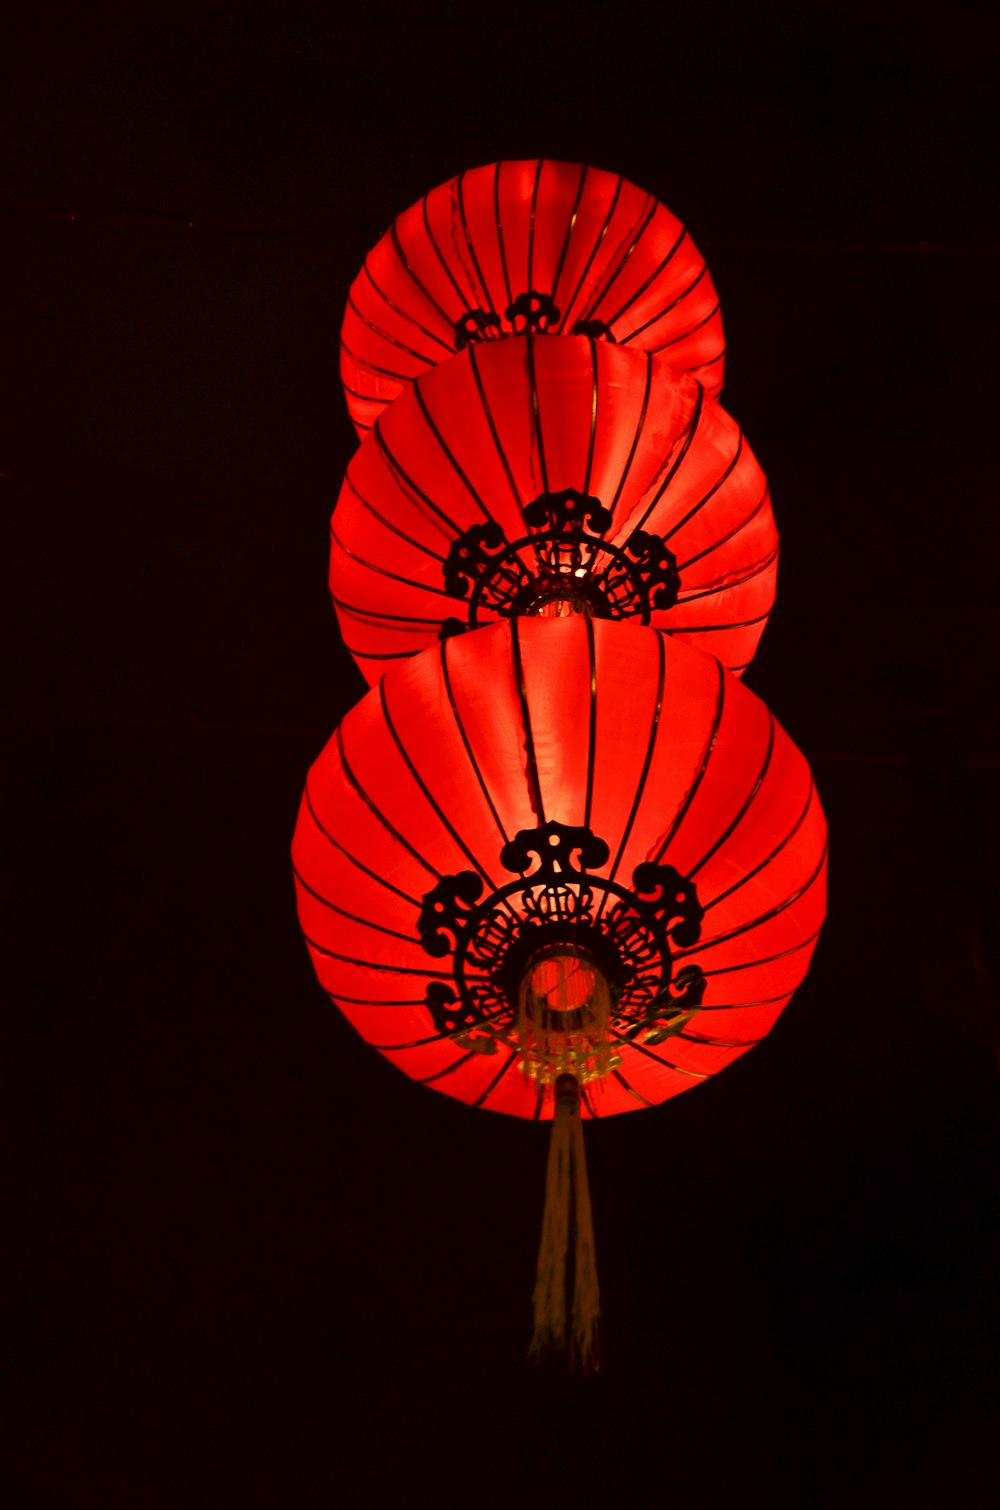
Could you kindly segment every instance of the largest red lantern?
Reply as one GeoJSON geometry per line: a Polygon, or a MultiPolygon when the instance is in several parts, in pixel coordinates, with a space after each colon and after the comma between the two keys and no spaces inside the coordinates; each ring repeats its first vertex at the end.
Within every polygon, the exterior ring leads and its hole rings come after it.
{"type": "Polygon", "coordinates": [[[395,669],[346,718],[310,773],[293,843],[300,919],[320,982],[364,1037],[414,1079],[475,1105],[526,1117],[552,1117],[558,1070],[570,1067],[584,1086],[584,1115],[605,1116],[655,1104],[717,1073],[766,1034],[806,971],[824,912],[825,823],[806,763],[761,702],[711,659],[649,630],[579,618],[560,621],[518,620],[449,642],[395,669]],[[603,1025],[587,1004],[599,979],[607,983],[609,1012],[603,1025]],[[526,986],[542,1003],[525,1015],[526,986]]]}

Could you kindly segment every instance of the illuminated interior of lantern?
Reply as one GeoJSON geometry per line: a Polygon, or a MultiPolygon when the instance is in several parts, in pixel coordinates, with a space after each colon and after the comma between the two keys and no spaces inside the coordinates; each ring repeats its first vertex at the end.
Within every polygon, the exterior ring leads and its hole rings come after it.
{"type": "Polygon", "coordinates": [[[519,1060],[524,1076],[543,1085],[553,1083],[560,1074],[570,1074],[583,1083],[602,1078],[621,1061],[612,1051],[609,1036],[610,991],[606,979],[594,961],[574,945],[550,946],[528,961],[522,981],[518,1015],[519,1060]]]}
{"type": "Polygon", "coordinates": [[[558,618],[580,613],[587,614],[592,612],[592,605],[584,598],[563,589],[539,600],[530,609],[532,616],[558,618]]]}
{"type": "Polygon", "coordinates": [[[602,974],[594,963],[575,949],[565,948],[539,956],[527,964],[527,1012],[541,1027],[566,1031],[586,1026],[592,1014],[590,1010],[602,974]]]}

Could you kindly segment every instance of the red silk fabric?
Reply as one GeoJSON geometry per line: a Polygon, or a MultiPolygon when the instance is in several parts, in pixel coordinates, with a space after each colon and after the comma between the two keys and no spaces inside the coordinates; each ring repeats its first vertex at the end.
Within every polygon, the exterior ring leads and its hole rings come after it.
{"type": "Polygon", "coordinates": [[[691,373],[713,394],[722,386],[724,345],[718,299],[705,262],[679,220],[651,196],[616,174],[575,164],[538,160],[501,162],[463,173],[430,192],[400,216],[372,250],[350,291],[341,340],[341,373],[351,418],[362,434],[416,376],[451,356],[460,344],[455,323],[464,320],[475,337],[499,339],[523,328],[523,315],[506,316],[519,297],[535,293],[550,301],[559,316],[542,318],[548,333],[569,335],[578,323],[599,322],[616,343],[661,354],[674,367],[691,373]]]}
{"type": "Polygon", "coordinates": [[[464,1050],[435,1029],[424,1000],[429,982],[449,980],[449,960],[429,956],[416,932],[422,900],[443,877],[474,869],[489,892],[511,878],[498,859],[506,839],[549,820],[588,827],[609,845],[609,860],[591,874],[617,877],[626,886],[642,860],[669,864],[694,883],[704,912],[699,942],[674,952],[673,970],[696,964],[707,977],[703,1005],[681,1034],[656,1045],[612,1041],[622,1060],[612,1073],[585,1086],[584,1115],[604,1116],[656,1104],[714,1075],[764,1037],[804,976],[824,917],[826,826],[806,761],[760,701],[713,659],[651,629],[579,617],[563,620],[516,619],[451,640],[394,668],[346,717],[309,772],[293,842],[299,917],[320,983],[365,1039],[413,1078],[468,1103],[524,1117],[552,1116],[551,1093],[541,1106],[509,1047],[491,1055],[464,1050]]]}
{"type": "MultiPolygon", "coordinates": [[[[523,508],[540,494],[571,488],[598,498],[613,516],[605,538],[621,546],[637,529],[660,535],[677,560],[681,590],[673,608],[652,611],[651,624],[696,644],[739,673],[751,661],[775,596],[779,543],[764,475],[734,419],[696,383],[643,352],[588,339],[524,337],[470,348],[417,380],[381,417],[352,460],[331,523],[330,588],[345,643],[370,683],[395,661],[433,645],[446,618],[468,619],[468,602],[444,591],[444,563],[453,541],[471,527],[495,520],[510,543],[530,534],[523,508]]],[[[522,554],[531,568],[530,545],[522,554]]]]}

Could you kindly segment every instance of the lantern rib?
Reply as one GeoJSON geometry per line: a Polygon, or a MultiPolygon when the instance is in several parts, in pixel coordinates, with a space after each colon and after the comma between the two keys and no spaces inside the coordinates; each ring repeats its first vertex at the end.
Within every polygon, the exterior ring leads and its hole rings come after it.
{"type": "Polygon", "coordinates": [[[428,240],[440,263],[455,291],[461,306],[468,312],[474,307],[469,303],[467,295],[461,289],[448,263],[443,254],[430,226],[428,210],[429,195],[425,193],[421,202],[423,223],[428,240]]]}
{"type": "Polygon", "coordinates": [[[712,1077],[712,1072],[706,1073],[693,1071],[664,1058],[645,1046],[633,1040],[627,1038],[612,1027],[608,1029],[611,1037],[623,1045],[623,1051],[630,1050],[652,1059],[658,1064],[668,1069],[691,1078],[705,1080],[712,1077]]]}
{"type": "Polygon", "coordinates": [[[776,724],[773,716],[768,712],[769,731],[767,747],[760,770],[754,783],[735,817],[698,861],[686,871],[688,879],[693,879],[718,850],[731,836],[746,815],[760,791],[771,763],[774,749],[776,724]]]}
{"type": "Polygon", "coordinates": [[[701,953],[720,944],[741,936],[772,920],[800,899],[811,887],[822,873],[827,854],[827,846],[825,842],[816,868],[804,883],[781,902],[748,922],[712,938],[702,940],[696,945],[689,948],[675,951],[674,958],[686,957],[693,953],[701,953]]]}
{"type": "Polygon", "coordinates": [[[535,220],[543,160],[539,158],[536,168],[529,215],[529,227],[527,257],[527,288],[530,292],[534,287],[533,275],[534,263],[535,220]]]}
{"type": "MultiPolygon", "coordinates": [[[[385,678],[379,684],[379,698],[388,731],[410,774],[440,822],[458,847],[477,871],[495,891],[499,889],[499,884],[480,861],[459,834],[424,781],[400,738],[389,709],[385,687],[385,678]]],[[[505,903],[509,913],[511,908],[505,903]]]]}
{"type": "Polygon", "coordinates": [[[499,524],[482,499],[466,473],[446,442],[428,408],[420,384],[413,384],[415,400],[426,423],[449,463],[486,519],[500,528],[499,524]]]}
{"type": "Polygon", "coordinates": [[[664,480],[645,512],[632,529],[641,529],[661,498],[676,476],[690,449],[700,425],[704,409],[705,391],[699,386],[688,428],[681,444],[677,457],[670,465],[664,480]]]}
{"type": "MultiPolygon", "coordinates": [[[[647,348],[653,356],[667,350],[672,346],[680,344],[688,339],[700,329],[712,321],[720,311],[720,305],[717,300],[711,310],[694,324],[684,331],[672,337],[657,348],[647,348]]],[[[632,335],[640,333],[641,327],[621,339],[618,344],[625,345],[632,339],[632,335]]],[[[712,365],[710,361],[687,370],[697,371],[700,366],[712,365]]],[[[662,310],[656,319],[660,318],[668,311],[662,310]]],[[[713,363],[719,358],[712,358],[713,363]]]]}
{"type": "Polygon", "coordinates": [[[596,758],[597,694],[596,653],[593,620],[590,615],[586,615],[585,620],[589,665],[589,719],[585,809],[585,827],[589,829],[591,825],[592,804],[596,758]]]}
{"type": "Polygon", "coordinates": [[[417,946],[421,946],[421,940],[413,935],[408,935],[348,911],[332,901],[314,888],[303,876],[293,860],[293,873],[304,889],[321,904],[337,914],[361,925],[417,946]]]}
{"type": "MultiPolygon", "coordinates": [[[[363,650],[351,645],[344,639],[344,647],[350,655],[359,661],[378,661],[405,660],[412,659],[414,652],[413,648],[393,652],[385,651],[371,651],[363,650]]],[[[421,632],[414,629],[414,633],[421,632]]]]}
{"type": "Polygon", "coordinates": [[[647,367],[645,387],[639,418],[631,446],[614,495],[609,505],[612,515],[616,509],[627,478],[632,467],[646,419],[652,383],[652,361],[647,352],[647,367]]]}
{"type": "Polygon", "coordinates": [[[444,589],[435,587],[428,583],[393,572],[370,561],[348,547],[338,535],[332,523],[329,530],[331,538],[345,555],[376,574],[412,587],[444,597],[452,602],[461,602],[444,589]]]}
{"type": "Polygon", "coordinates": [[[377,336],[396,348],[420,362],[426,367],[436,365],[434,358],[414,349],[388,332],[375,325],[355,304],[352,293],[348,293],[348,306],[365,327],[369,329],[377,336]]]}
{"type": "Polygon", "coordinates": [[[770,607],[764,612],[749,619],[721,624],[697,625],[678,625],[676,633],[687,636],[691,634],[724,632],[730,630],[751,627],[756,624],[764,622],[770,617],[770,607]]]}
{"type": "Polygon", "coordinates": [[[441,642],[440,655],[444,684],[455,725],[459,733],[471,767],[505,845],[511,840],[503,824],[475,757],[465,728],[462,722],[452,686],[447,654],[449,641],[441,642]]]}
{"type": "Polygon", "coordinates": [[[582,492],[586,495],[590,494],[597,428],[599,401],[599,382],[597,348],[597,342],[591,337],[590,346],[593,378],[591,412],[591,421],[588,450],[582,492]]]}
{"type": "Polygon", "coordinates": [[[537,814],[540,824],[544,825],[546,821],[537,765],[523,666],[517,616],[509,620],[511,627],[511,637],[515,674],[515,681],[518,688],[531,788],[532,804],[537,814]]]}
{"type": "Polygon", "coordinates": [[[642,222],[634,234],[634,238],[603,286],[598,293],[592,297],[579,319],[584,320],[592,318],[623,271],[639,243],[651,224],[659,204],[653,195],[647,195],[648,213],[644,208],[639,217],[642,222]],[[641,220],[644,213],[646,220],[641,220]]]}
{"type": "Polygon", "coordinates": [[[507,307],[512,305],[513,297],[508,269],[500,209],[499,181],[502,162],[498,161],[495,166],[493,191],[494,205],[494,215],[497,233],[499,252],[506,296],[507,307]]]}
{"type": "MultiPolygon", "coordinates": [[[[679,236],[659,265],[652,271],[640,286],[612,316],[608,317],[605,323],[610,327],[614,326],[617,322],[638,299],[643,295],[662,273],[673,258],[688,235],[686,227],[682,226],[679,236]]],[[[607,289],[602,297],[606,296],[607,289]]]]}
{"type": "Polygon", "coordinates": [[[776,544],[763,560],[755,564],[742,576],[724,579],[692,589],[688,594],[680,594],[674,607],[680,607],[703,598],[730,591],[744,585],[767,571],[777,561],[780,547],[776,544]]]}
{"type": "Polygon", "coordinates": [[[764,1041],[763,1037],[755,1038],[748,1040],[732,1040],[710,1037],[705,1037],[681,1031],[676,1036],[685,1041],[705,1046],[746,1049],[756,1046],[764,1041]]]}
{"type": "Polygon", "coordinates": [[[725,685],[723,667],[717,662],[718,687],[716,707],[711,727],[698,769],[690,786],[674,817],[670,828],[658,847],[654,857],[657,864],[662,862],[664,855],[673,841],[691,805],[703,779],[713,752],[718,731],[722,718],[725,700],[725,685]]]}
{"type": "Polygon", "coordinates": [[[592,248],[573,293],[564,310],[558,333],[563,334],[570,319],[570,315],[592,265],[606,235],[615,211],[625,181],[622,175],[618,175],[617,182],[610,207],[592,248]]]}
{"type": "Polygon", "coordinates": [[[449,356],[454,354],[454,344],[446,341],[423,325],[417,318],[399,307],[394,302],[379,285],[371,272],[366,258],[361,270],[379,297],[395,314],[412,325],[429,339],[444,349],[449,356]]]}
{"type": "Polygon", "coordinates": [[[475,247],[474,241],[470,233],[465,210],[464,189],[465,170],[459,176],[457,183],[457,197],[461,224],[466,243],[481,290],[481,295],[486,303],[490,314],[497,314],[488,285],[481,268],[475,247]]]}
{"type": "MultiPolygon", "coordinates": [[[[693,374],[714,366],[723,360],[727,354],[727,348],[725,344],[714,357],[706,359],[687,368],[675,369],[687,374],[693,374]]],[[[654,355],[671,343],[666,343],[660,348],[653,348],[654,355]]]]}
{"type": "Polygon", "coordinates": [[[706,911],[727,898],[767,867],[771,862],[785,847],[798,831],[805,819],[812,805],[813,799],[816,794],[815,783],[810,774],[810,782],[804,808],[794,825],[770,853],[729,888],[703,906],[706,911]]]}
{"type": "Polygon", "coordinates": [[[421,904],[419,900],[413,897],[365,865],[348,851],[328,830],[318,816],[313,805],[307,779],[304,795],[308,812],[317,828],[332,846],[352,864],[381,885],[418,909],[421,904]]]}
{"type": "Polygon", "coordinates": [[[804,976],[799,981],[796,986],[771,997],[747,1002],[708,1004],[703,1002],[698,1012],[711,1011],[725,1011],[740,1010],[768,1005],[773,1005],[778,1002],[787,1001],[794,993],[804,976]]]}
{"type": "Polygon", "coordinates": [[[363,507],[371,513],[386,528],[416,548],[444,565],[447,558],[407,534],[400,528],[382,515],[360,492],[352,479],[349,468],[345,478],[345,483],[363,507]]]}
{"type": "Polygon", "coordinates": [[[461,529],[419,486],[407,473],[394,456],[382,432],[381,416],[376,422],[373,429],[375,444],[381,456],[390,469],[402,483],[404,490],[409,489],[454,531],[456,537],[462,533],[461,529]]]}
{"type": "MultiPolygon", "coordinates": [[[[346,1002],[357,1005],[394,1008],[425,1007],[426,1003],[425,997],[395,1001],[387,1001],[379,999],[359,998],[348,996],[338,991],[334,992],[324,987],[326,996],[336,1002],[346,1002]]],[[[411,1044],[391,1045],[383,1047],[401,1049],[419,1046],[432,1042],[445,1035],[435,1034],[430,1038],[418,1040],[411,1044]]]]}
{"type": "Polygon", "coordinates": [[[441,621],[439,617],[427,618],[409,615],[397,615],[361,608],[340,598],[330,589],[329,594],[332,603],[344,613],[371,627],[386,627],[391,628],[396,624],[419,626],[439,626],[441,621]]]}
{"type": "MultiPolygon", "coordinates": [[[[608,877],[613,881],[617,878],[619,866],[633,828],[645,787],[657,740],[663,703],[665,676],[665,643],[662,635],[657,635],[658,661],[658,678],[656,698],[644,762],[629,815],[620,844],[608,877]]],[[[596,913],[595,922],[599,922],[611,892],[605,891],[602,896],[596,913]]]]}
{"type": "Polygon", "coordinates": [[[482,1107],[496,1088],[500,1081],[508,1072],[518,1057],[517,1051],[511,1051],[507,1060],[482,1093],[470,1103],[475,1108],[482,1107]]]}
{"type": "Polygon", "coordinates": [[[766,481],[764,489],[758,502],[749,514],[729,531],[704,549],[682,562],[677,562],[677,569],[682,572],[729,541],[751,523],[769,501],[769,489],[766,481]]]}
{"type": "MultiPolygon", "coordinates": [[[[380,1052],[403,1052],[448,1040],[456,1040],[471,1031],[467,1026],[436,1034],[408,1042],[391,1044],[379,1044],[367,1039],[370,1046],[380,1052]]],[[[395,1003],[373,1003],[371,1005],[392,1007],[395,1003]]],[[[411,1005],[425,1006],[425,1002],[422,998],[419,1002],[408,1003],[411,1005]]]]}
{"type": "MultiPolygon", "coordinates": [[[[708,272],[707,263],[703,262],[701,269],[689,285],[658,313],[631,332],[631,336],[640,335],[665,316],[670,313],[691,294],[708,272]]],[[[664,345],[675,344],[671,342],[664,345]]]]}
{"type": "Polygon", "coordinates": [[[712,977],[723,974],[734,973],[767,965],[800,951],[815,943],[822,930],[822,923],[813,934],[786,949],[769,956],[749,959],[732,965],[703,969],[702,974],[706,977],[712,977]]]}
{"type": "Polygon", "coordinates": [[[388,820],[360,784],[349,764],[343,742],[343,724],[337,726],[336,735],[337,747],[346,777],[349,783],[377,820],[430,874],[440,879],[442,874],[421,855],[388,820]]]}
{"type": "Polygon", "coordinates": [[[391,226],[390,240],[402,267],[419,291],[424,297],[439,314],[448,328],[453,327],[453,322],[437,300],[424,285],[408,261],[399,238],[397,226],[395,220],[391,226]]]}
{"type": "Polygon", "coordinates": [[[473,345],[468,348],[469,362],[486,419],[500,460],[509,482],[516,507],[523,518],[523,502],[508,459],[500,439],[496,423],[486,395],[473,345]]]}
{"type": "MultiPolygon", "coordinates": [[[[412,375],[398,373],[381,367],[366,359],[356,355],[341,335],[339,346],[356,365],[376,376],[388,378],[402,384],[409,384],[412,380],[412,375]]],[[[358,395],[372,402],[378,401],[370,395],[358,395]]]]}
{"type": "Polygon", "coordinates": [[[429,1085],[445,1078],[463,1065],[469,1062],[476,1054],[477,1050],[468,1050],[455,1061],[441,1069],[427,1076],[421,1077],[415,1077],[415,1084],[429,1085]]]}
{"type": "Polygon", "coordinates": [[[530,409],[538,450],[542,487],[542,492],[546,493],[550,491],[541,420],[538,389],[535,365],[534,337],[530,329],[525,335],[530,396],[530,409]]]}
{"type": "Polygon", "coordinates": [[[369,969],[375,968],[381,971],[425,978],[430,977],[447,981],[453,979],[451,972],[436,971],[428,967],[414,968],[347,955],[333,950],[313,939],[303,929],[303,937],[308,946],[324,956],[346,963],[369,969]]]}
{"type": "Polygon", "coordinates": [[[596,1107],[591,1091],[591,1086],[585,1081],[580,1084],[581,1099],[593,1119],[596,1120],[600,1119],[600,1114],[596,1107]]]}
{"type": "Polygon", "coordinates": [[[615,1079],[621,1084],[622,1088],[643,1106],[651,1109],[656,1103],[650,1101],[639,1093],[624,1076],[620,1070],[614,1069],[612,1073],[615,1079]]]}
{"type": "Polygon", "coordinates": [[[737,465],[743,449],[743,435],[741,429],[738,433],[738,441],[736,451],[722,473],[716,481],[683,518],[662,534],[664,541],[669,540],[697,514],[719,490],[732,474],[737,465]]]}
{"type": "Polygon", "coordinates": [[[559,284],[563,271],[571,237],[575,227],[585,184],[588,173],[588,167],[584,164],[582,168],[579,183],[553,278],[553,298],[558,303],[557,296],[559,284]]]}
{"type": "Polygon", "coordinates": [[[345,392],[350,396],[365,402],[372,402],[371,395],[363,393],[352,387],[342,378],[341,382],[345,392]]]}

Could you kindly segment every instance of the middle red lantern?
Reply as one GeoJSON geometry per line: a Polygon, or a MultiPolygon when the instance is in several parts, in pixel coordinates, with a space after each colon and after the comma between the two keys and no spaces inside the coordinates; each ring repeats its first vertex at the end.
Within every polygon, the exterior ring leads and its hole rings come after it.
{"type": "Polygon", "coordinates": [[[580,337],[542,338],[528,336],[468,349],[418,378],[379,418],[349,466],[331,524],[330,588],[346,644],[369,681],[376,681],[388,664],[426,648],[436,640],[513,615],[559,615],[575,611],[650,624],[689,641],[738,673],[750,662],[774,600],[779,543],[765,477],[733,418],[694,381],[649,354],[580,337]]]}

